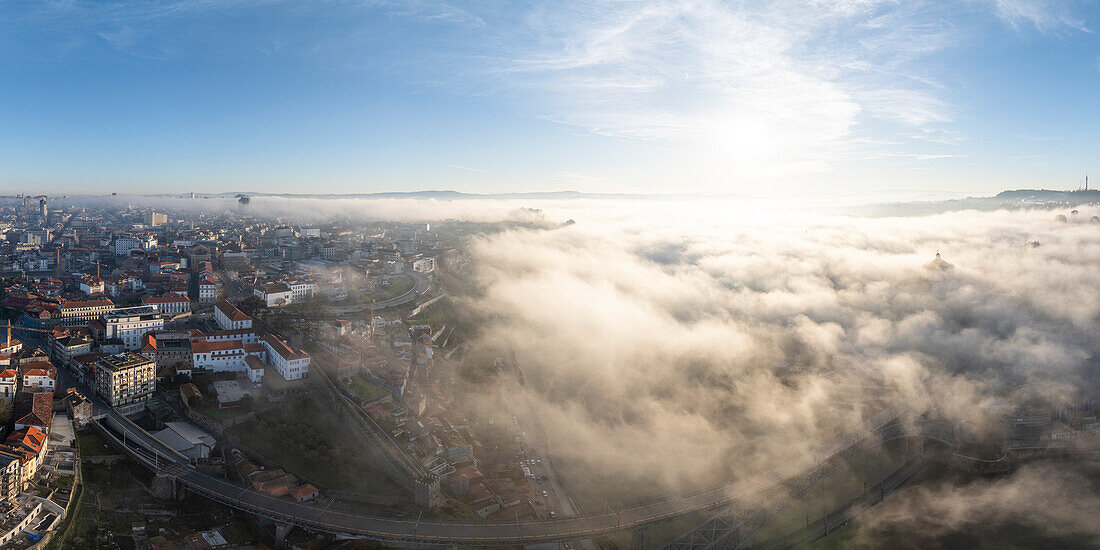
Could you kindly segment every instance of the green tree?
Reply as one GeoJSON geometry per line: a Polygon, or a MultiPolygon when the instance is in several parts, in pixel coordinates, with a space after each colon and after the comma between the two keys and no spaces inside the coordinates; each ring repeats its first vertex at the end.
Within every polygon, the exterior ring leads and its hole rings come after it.
{"type": "Polygon", "coordinates": [[[256,296],[250,296],[239,303],[239,307],[244,313],[251,315],[255,315],[260,311],[266,307],[266,306],[263,300],[256,296]]]}
{"type": "Polygon", "coordinates": [[[5,426],[9,424],[12,420],[12,404],[8,401],[0,398],[0,424],[5,426]]]}

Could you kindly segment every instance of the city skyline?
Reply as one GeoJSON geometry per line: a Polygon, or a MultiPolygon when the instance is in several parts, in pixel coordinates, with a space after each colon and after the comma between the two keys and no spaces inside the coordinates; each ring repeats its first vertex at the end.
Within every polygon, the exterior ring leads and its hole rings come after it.
{"type": "Polygon", "coordinates": [[[1095,93],[1100,87],[1100,43],[1094,33],[1097,3],[1000,1],[955,3],[830,2],[735,5],[716,2],[565,4],[556,9],[489,4],[334,2],[306,6],[276,2],[49,3],[0,6],[0,78],[19,84],[0,89],[1,192],[72,194],[221,192],[364,193],[448,189],[470,193],[576,191],[602,193],[693,193],[783,197],[801,194],[861,194],[905,190],[935,197],[982,195],[1013,187],[1079,187],[1100,141],[1095,93]]]}

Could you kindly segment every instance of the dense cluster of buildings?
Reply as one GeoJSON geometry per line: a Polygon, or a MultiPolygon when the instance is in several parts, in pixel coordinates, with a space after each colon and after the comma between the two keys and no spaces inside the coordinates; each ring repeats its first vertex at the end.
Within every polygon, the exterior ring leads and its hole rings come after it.
{"type": "Polygon", "coordinates": [[[523,451],[521,439],[509,422],[472,424],[445,386],[435,383],[441,374],[436,371],[436,351],[432,330],[429,326],[410,324],[396,317],[378,316],[369,323],[332,320],[316,336],[326,364],[332,365],[338,377],[350,388],[367,382],[387,391],[377,397],[360,400],[360,404],[373,421],[389,433],[407,455],[441,478],[442,491],[466,504],[478,516],[489,519],[533,518],[537,514],[532,486],[535,476],[516,459],[523,451]]]}
{"type": "MultiPolygon", "coordinates": [[[[54,397],[69,385],[85,387],[96,396],[96,407],[108,406],[127,415],[164,406],[157,389],[176,388],[187,405],[211,388],[223,405],[223,387],[276,399],[310,375],[312,357],[302,349],[302,333],[292,334],[293,342],[278,332],[241,309],[343,301],[354,295],[350,305],[365,304],[365,295],[403,277],[395,297],[436,269],[437,257],[454,243],[425,224],[403,224],[355,229],[295,226],[251,217],[248,210],[221,215],[196,212],[181,214],[129,207],[88,209],[34,200],[35,208],[0,203],[0,309],[13,323],[0,350],[0,399],[11,401],[17,412],[0,448],[0,491],[20,491],[32,477],[45,452],[54,397]]],[[[447,400],[427,383],[433,368],[432,330],[378,317],[365,325],[312,319],[311,340],[335,350],[334,357],[356,355],[355,374],[382,388],[391,397],[386,408],[369,408],[378,421],[392,428],[406,450],[433,472],[450,474],[477,461],[465,419],[433,407],[447,400]],[[317,338],[330,326],[344,338],[317,338]]],[[[248,471],[247,461],[241,465],[242,481],[258,490],[303,501],[316,497],[317,489],[280,470],[248,471]]],[[[186,455],[203,460],[216,441],[193,424],[176,422],[153,434],[186,455]]],[[[202,413],[187,406],[187,419],[201,424],[202,413]]]]}
{"type": "MultiPolygon", "coordinates": [[[[71,373],[73,382],[88,386],[109,405],[128,412],[145,407],[160,381],[200,372],[237,374],[257,385],[268,370],[290,381],[308,377],[310,356],[274,333],[253,326],[251,318],[222,298],[227,293],[214,265],[219,263],[239,269],[251,265],[249,234],[261,245],[264,228],[253,231],[232,223],[175,219],[162,212],[130,208],[91,211],[73,207],[50,210],[45,197],[35,197],[33,210],[17,201],[11,206],[0,206],[0,274],[4,281],[0,306],[10,320],[5,343],[0,348],[0,398],[13,402],[28,391],[52,394],[59,390],[59,368],[71,373]]],[[[309,299],[319,288],[305,275],[284,281],[290,292],[282,304],[309,299]]],[[[320,239],[320,232],[305,231],[320,239]]],[[[35,439],[33,431],[24,441],[35,439]]]]}

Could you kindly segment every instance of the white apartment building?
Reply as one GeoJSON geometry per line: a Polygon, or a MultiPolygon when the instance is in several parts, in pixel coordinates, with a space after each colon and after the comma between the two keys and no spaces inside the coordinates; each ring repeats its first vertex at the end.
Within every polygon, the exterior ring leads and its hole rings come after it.
{"type": "Polygon", "coordinates": [[[57,369],[49,362],[42,361],[25,364],[19,367],[22,380],[21,389],[25,391],[42,392],[47,392],[52,393],[56,390],[57,369]]]}
{"type": "Polygon", "coordinates": [[[85,295],[89,295],[103,293],[105,290],[105,285],[103,280],[93,277],[84,277],[80,279],[79,288],[85,295]]]}
{"type": "Polygon", "coordinates": [[[144,284],[140,278],[132,277],[123,277],[115,280],[110,280],[105,283],[105,292],[113,297],[117,297],[121,294],[128,291],[138,291],[144,288],[144,284]]]}
{"type": "Polygon", "coordinates": [[[265,366],[262,360],[252,355],[245,356],[246,373],[249,380],[254,383],[258,383],[262,380],[265,370],[265,366]]]}
{"type": "Polygon", "coordinates": [[[102,316],[105,329],[105,339],[119,338],[123,343],[123,350],[139,350],[142,344],[142,337],[148,332],[162,329],[165,321],[158,311],[156,307],[147,305],[118,309],[102,316]]]}
{"type": "Polygon", "coordinates": [[[77,325],[82,325],[91,320],[98,318],[102,315],[107,314],[115,309],[115,304],[110,300],[105,299],[101,300],[77,301],[69,301],[61,304],[59,308],[62,323],[68,326],[77,325]]]}
{"type": "Polygon", "coordinates": [[[277,337],[269,334],[265,336],[262,342],[267,352],[268,361],[284,379],[289,381],[303,378],[309,372],[310,358],[304,351],[292,349],[288,344],[277,337]]]}
{"type": "Polygon", "coordinates": [[[202,274],[199,279],[198,286],[198,301],[202,303],[212,303],[216,298],[216,282],[213,275],[209,274],[202,274]]]}
{"type": "Polygon", "coordinates": [[[300,302],[312,297],[317,292],[318,286],[311,281],[288,281],[287,283],[292,292],[292,302],[300,302]]]}
{"type": "Polygon", "coordinates": [[[196,340],[191,343],[192,353],[192,369],[212,372],[242,372],[246,370],[245,360],[246,354],[243,342],[239,340],[216,341],[196,340]]]}
{"type": "Polygon", "coordinates": [[[293,292],[291,288],[284,283],[271,283],[263,285],[257,286],[253,291],[254,296],[258,297],[265,302],[266,306],[270,307],[286,305],[292,303],[293,299],[293,292]]]}
{"type": "Polygon", "coordinates": [[[0,397],[10,403],[14,400],[18,385],[18,372],[14,369],[10,368],[0,371],[0,397]]]}
{"type": "Polygon", "coordinates": [[[223,330],[252,329],[252,318],[226,300],[222,300],[216,304],[214,311],[215,320],[223,330]]]}
{"type": "Polygon", "coordinates": [[[203,335],[204,340],[212,342],[219,341],[239,340],[246,345],[260,343],[259,335],[252,328],[248,329],[225,330],[210,332],[203,335]]]}
{"type": "Polygon", "coordinates": [[[142,241],[134,237],[124,236],[116,239],[112,244],[112,251],[117,255],[127,255],[130,250],[141,249],[143,244],[142,241]]]}
{"type": "Polygon", "coordinates": [[[412,265],[413,271],[421,273],[428,273],[433,271],[436,267],[436,262],[435,258],[426,257],[415,260],[412,265]]]}
{"type": "Polygon", "coordinates": [[[169,314],[178,314],[185,313],[190,311],[190,299],[175,293],[171,293],[161,296],[142,296],[142,304],[156,307],[159,312],[169,314]]]}

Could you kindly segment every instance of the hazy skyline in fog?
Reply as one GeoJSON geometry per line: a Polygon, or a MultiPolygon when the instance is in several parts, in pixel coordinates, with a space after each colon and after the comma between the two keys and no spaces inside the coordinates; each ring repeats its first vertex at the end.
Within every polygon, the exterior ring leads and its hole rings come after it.
{"type": "Polygon", "coordinates": [[[573,2],[543,8],[505,3],[204,1],[176,2],[84,2],[0,3],[0,190],[61,193],[227,191],[334,193],[451,189],[470,192],[537,191],[741,193],[772,196],[804,192],[853,193],[907,188],[942,196],[993,193],[1006,187],[1075,188],[1100,144],[1096,93],[1100,88],[1100,41],[1093,32],[1100,9],[1096,2],[1003,0],[955,2],[894,2],[874,0],[794,2],[573,2]]]}

